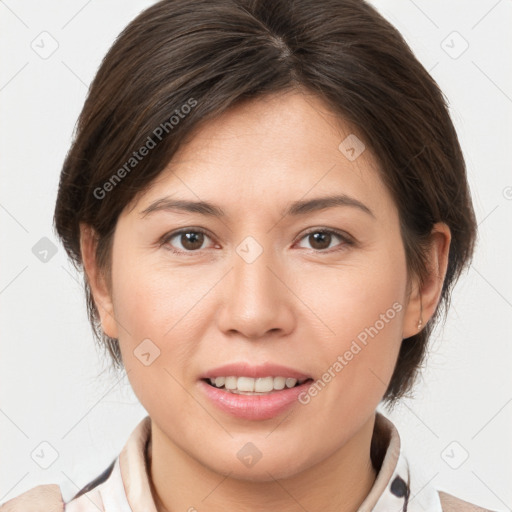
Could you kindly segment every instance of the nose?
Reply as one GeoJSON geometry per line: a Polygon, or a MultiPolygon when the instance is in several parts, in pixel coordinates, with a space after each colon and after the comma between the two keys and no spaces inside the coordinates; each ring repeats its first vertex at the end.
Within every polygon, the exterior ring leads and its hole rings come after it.
{"type": "Polygon", "coordinates": [[[237,333],[245,338],[253,340],[280,337],[290,333],[293,329],[295,324],[294,305],[294,296],[290,288],[290,279],[289,272],[284,271],[276,258],[271,258],[271,251],[264,251],[253,261],[245,259],[238,254],[234,254],[233,261],[233,267],[222,281],[222,304],[217,317],[219,329],[227,335],[232,337],[237,333]]]}

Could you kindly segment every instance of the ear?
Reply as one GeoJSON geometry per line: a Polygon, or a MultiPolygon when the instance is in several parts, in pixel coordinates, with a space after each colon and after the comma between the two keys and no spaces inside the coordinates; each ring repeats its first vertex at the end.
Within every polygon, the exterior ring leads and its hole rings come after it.
{"type": "Polygon", "coordinates": [[[403,338],[411,337],[419,332],[433,315],[439,302],[447,269],[448,261],[449,249],[451,241],[451,232],[448,226],[442,222],[437,222],[433,227],[431,234],[431,245],[428,256],[428,274],[423,285],[420,290],[418,277],[414,278],[410,293],[409,300],[404,317],[404,321],[403,338]],[[418,329],[418,321],[422,318],[422,325],[418,329]]]}
{"type": "Polygon", "coordinates": [[[118,333],[117,324],[115,318],[111,291],[109,288],[107,278],[98,266],[96,256],[97,238],[95,230],[89,225],[80,222],[80,245],[83,265],[93,298],[95,304],[99,314],[103,332],[108,336],[112,338],[118,338],[118,333]]]}

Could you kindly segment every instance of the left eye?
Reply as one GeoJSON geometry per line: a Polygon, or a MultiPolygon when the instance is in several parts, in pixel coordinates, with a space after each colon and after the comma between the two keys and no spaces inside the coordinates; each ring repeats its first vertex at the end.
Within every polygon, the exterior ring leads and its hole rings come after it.
{"type": "Polygon", "coordinates": [[[330,244],[333,240],[333,237],[341,240],[345,243],[341,244],[341,250],[347,245],[352,244],[348,237],[334,231],[330,230],[325,230],[317,229],[305,234],[302,239],[306,239],[309,240],[313,247],[312,248],[319,251],[325,251],[325,249],[329,249],[330,244]]]}

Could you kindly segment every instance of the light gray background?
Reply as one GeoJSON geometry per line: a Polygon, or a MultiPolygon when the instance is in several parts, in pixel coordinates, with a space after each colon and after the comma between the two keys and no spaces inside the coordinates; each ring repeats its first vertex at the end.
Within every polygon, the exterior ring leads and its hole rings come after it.
{"type": "MultiPolygon", "coordinates": [[[[1,376],[0,428],[0,503],[42,483],[60,483],[67,498],[105,469],[119,452],[132,430],[146,413],[133,394],[125,376],[119,381],[103,370],[108,363],[95,348],[86,315],[80,277],[73,270],[52,231],[52,217],[60,169],[90,82],[114,38],[135,15],[154,2],[130,0],[46,2],[0,0],[0,97],[1,107],[0,266],[1,376]],[[59,457],[45,470],[30,457],[34,450],[40,461],[51,461],[52,449],[40,442],[50,442],[59,457]],[[57,246],[57,254],[44,253],[45,236],[57,246]]],[[[427,481],[462,498],[496,510],[512,510],[512,354],[511,331],[512,305],[511,238],[512,202],[512,74],[510,65],[512,4],[510,0],[453,1],[439,0],[376,0],[372,3],[399,29],[448,97],[452,115],[464,150],[480,233],[473,265],[457,284],[448,321],[433,339],[424,378],[417,383],[415,399],[406,399],[390,416],[398,427],[406,452],[421,463],[427,481]]]]}

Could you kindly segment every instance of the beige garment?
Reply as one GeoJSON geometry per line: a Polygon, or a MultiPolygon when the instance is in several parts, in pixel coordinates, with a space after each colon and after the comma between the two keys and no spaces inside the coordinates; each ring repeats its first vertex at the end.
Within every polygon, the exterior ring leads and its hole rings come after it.
{"type": "MultiPolygon", "coordinates": [[[[37,486],[0,506],[0,512],[158,512],[154,501],[148,476],[148,467],[150,459],[151,419],[147,415],[133,431],[118,457],[114,460],[110,473],[101,475],[101,482],[94,482],[84,494],[64,504],[58,484],[37,486]]],[[[372,440],[372,462],[378,471],[376,481],[357,512],[385,512],[400,510],[411,512],[418,510],[429,512],[492,512],[444,492],[422,485],[420,494],[414,485],[421,485],[415,481],[415,474],[402,451],[399,434],[393,423],[377,411],[374,433],[372,440]]]]}

